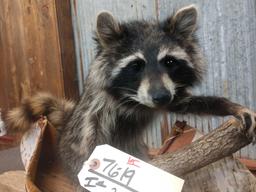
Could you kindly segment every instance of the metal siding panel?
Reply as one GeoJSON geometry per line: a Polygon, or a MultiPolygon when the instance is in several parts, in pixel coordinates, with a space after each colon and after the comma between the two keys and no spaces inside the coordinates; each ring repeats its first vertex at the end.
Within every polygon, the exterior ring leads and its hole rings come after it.
{"type": "MultiPolygon", "coordinates": [[[[224,1],[220,0],[213,1],[209,0],[144,0],[131,0],[127,1],[111,0],[71,0],[77,56],[77,63],[79,71],[80,89],[82,92],[82,85],[88,71],[88,67],[93,57],[94,44],[92,39],[96,21],[96,16],[99,11],[106,10],[111,11],[119,20],[158,18],[163,19],[172,13],[174,9],[193,3],[199,7],[199,23],[200,27],[198,33],[199,40],[207,59],[208,67],[208,72],[202,85],[192,91],[197,94],[223,96],[256,110],[256,101],[253,99],[256,98],[256,56],[255,52],[256,48],[256,25],[255,0],[228,0],[224,1]]],[[[192,126],[196,127],[205,134],[212,130],[223,122],[223,118],[202,117],[190,115],[183,116],[171,114],[170,119],[171,125],[177,120],[185,120],[192,126]]],[[[160,120],[157,120],[148,130],[144,138],[151,147],[158,147],[161,145],[160,120]]],[[[252,145],[243,149],[237,154],[256,159],[256,152],[252,145]]]]}
{"type": "MultiPolygon", "coordinates": [[[[160,19],[164,18],[169,14],[170,10],[179,7],[193,3],[199,7],[199,22],[200,28],[198,32],[198,36],[204,52],[206,56],[208,65],[208,72],[202,85],[192,91],[196,94],[224,96],[234,101],[249,107],[254,110],[256,110],[255,91],[256,88],[255,79],[256,81],[255,52],[256,43],[255,0],[228,0],[224,1],[220,0],[213,1],[207,0],[192,0],[173,1],[170,4],[170,0],[161,0],[159,5],[160,9],[160,19]]],[[[196,127],[204,133],[207,133],[219,125],[224,121],[223,118],[199,117],[190,117],[185,118],[191,126],[196,127]]],[[[250,145],[241,150],[238,155],[256,159],[256,149],[250,145]]],[[[171,116],[171,124],[175,122],[176,118],[171,116]]],[[[179,115],[177,119],[182,119],[179,115]]]]}

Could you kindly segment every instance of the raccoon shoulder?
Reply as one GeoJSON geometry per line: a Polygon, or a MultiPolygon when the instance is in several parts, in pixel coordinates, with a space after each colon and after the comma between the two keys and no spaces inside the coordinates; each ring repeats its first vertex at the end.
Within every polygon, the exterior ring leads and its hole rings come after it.
{"type": "Polygon", "coordinates": [[[75,104],[73,102],[66,100],[57,98],[47,93],[39,93],[34,96],[23,100],[20,106],[9,111],[5,120],[6,125],[8,133],[24,132],[28,130],[34,122],[35,122],[42,116],[47,116],[48,121],[57,128],[61,126],[65,120],[66,117],[71,113],[73,109],[75,104]]]}

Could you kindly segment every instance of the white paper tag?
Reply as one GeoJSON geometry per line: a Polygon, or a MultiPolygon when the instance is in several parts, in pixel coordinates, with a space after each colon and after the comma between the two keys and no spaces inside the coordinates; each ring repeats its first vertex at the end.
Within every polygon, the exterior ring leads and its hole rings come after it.
{"type": "Polygon", "coordinates": [[[168,192],[181,192],[184,182],[185,181],[181,179],[132,156],[125,153],[108,145],[100,145],[95,148],[89,159],[85,162],[83,167],[78,175],[79,181],[81,186],[85,188],[91,192],[147,192],[151,191],[168,192]]]}

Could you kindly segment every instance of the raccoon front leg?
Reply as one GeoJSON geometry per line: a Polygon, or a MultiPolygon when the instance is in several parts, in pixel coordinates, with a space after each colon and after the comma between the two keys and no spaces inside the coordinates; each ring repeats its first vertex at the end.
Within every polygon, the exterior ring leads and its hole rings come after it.
{"type": "Polygon", "coordinates": [[[175,102],[169,107],[170,111],[180,113],[186,113],[201,114],[210,115],[225,116],[232,115],[239,119],[242,123],[244,128],[248,135],[248,137],[252,138],[254,142],[256,138],[256,113],[247,108],[240,105],[236,103],[234,103],[225,98],[221,97],[207,96],[190,96],[175,102]]]}

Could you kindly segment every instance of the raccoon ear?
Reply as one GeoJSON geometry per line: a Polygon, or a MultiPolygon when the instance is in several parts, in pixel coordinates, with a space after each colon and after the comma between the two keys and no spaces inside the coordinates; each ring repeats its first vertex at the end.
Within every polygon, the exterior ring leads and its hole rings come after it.
{"type": "Polygon", "coordinates": [[[97,35],[99,39],[101,44],[104,46],[112,42],[120,37],[121,31],[119,23],[116,20],[111,13],[105,11],[100,13],[99,13],[97,17],[97,35]]]}
{"type": "Polygon", "coordinates": [[[168,19],[167,20],[167,29],[169,29],[168,31],[172,33],[173,34],[180,35],[184,38],[188,38],[196,31],[197,27],[197,17],[198,13],[197,9],[195,5],[189,5],[189,6],[179,9],[173,16],[168,19]]]}

